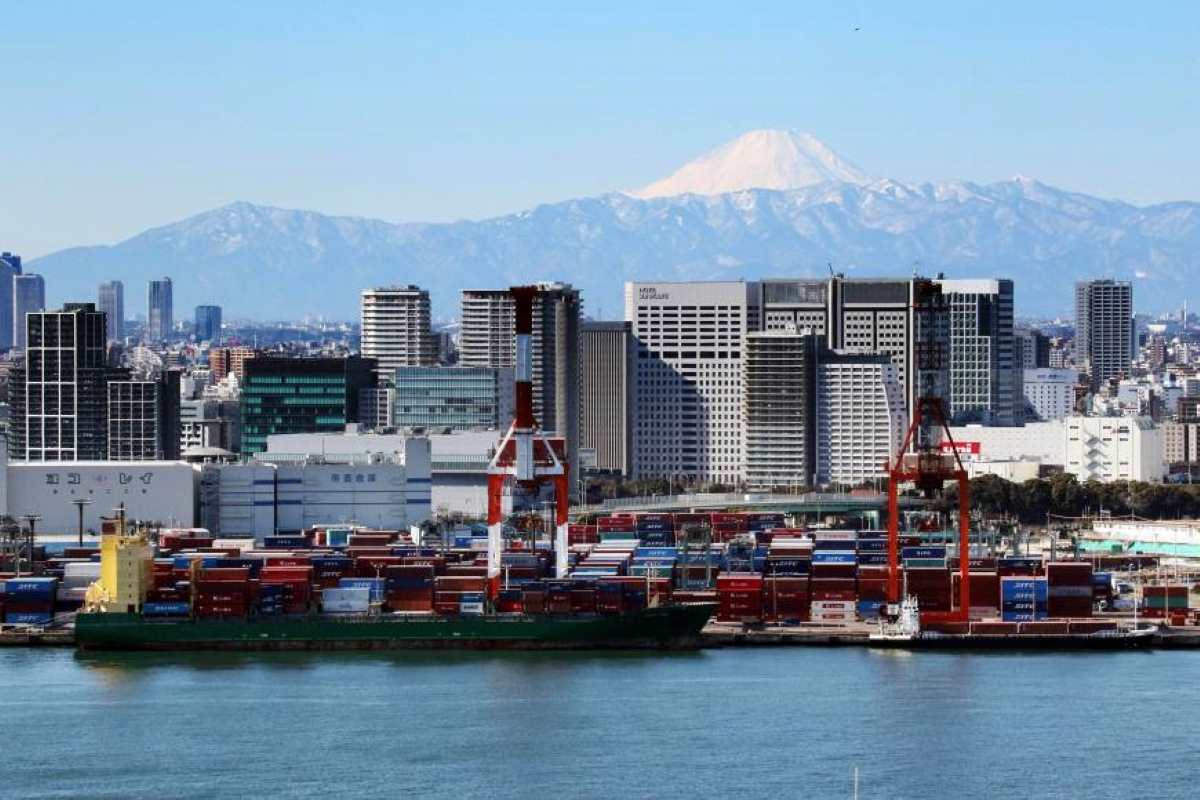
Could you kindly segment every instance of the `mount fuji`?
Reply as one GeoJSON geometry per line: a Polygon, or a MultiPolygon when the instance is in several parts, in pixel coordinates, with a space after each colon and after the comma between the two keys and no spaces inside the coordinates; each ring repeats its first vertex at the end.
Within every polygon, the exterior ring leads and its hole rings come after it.
{"type": "Polygon", "coordinates": [[[827,263],[853,277],[943,272],[950,277],[1012,277],[1020,316],[1070,313],[1074,280],[1105,276],[1134,281],[1137,308],[1147,310],[1176,309],[1191,292],[1200,266],[1200,203],[1184,202],[1139,206],[1058,189],[1025,177],[984,185],[964,181],[910,184],[870,176],[809,134],[753,130],[642,189],[564,201],[490,219],[439,224],[397,223],[236,202],[135,236],[118,244],[70,248],[27,262],[29,269],[44,274],[52,302],[93,298],[100,280],[123,279],[132,299],[151,277],[172,276],[181,317],[190,305],[213,302],[223,305],[227,318],[296,319],[309,314],[355,319],[361,288],[412,282],[430,290],[436,316],[457,316],[460,291],[550,279],[569,281],[583,290],[587,314],[605,318],[621,317],[623,281],[746,279],[827,275],[827,263]]]}

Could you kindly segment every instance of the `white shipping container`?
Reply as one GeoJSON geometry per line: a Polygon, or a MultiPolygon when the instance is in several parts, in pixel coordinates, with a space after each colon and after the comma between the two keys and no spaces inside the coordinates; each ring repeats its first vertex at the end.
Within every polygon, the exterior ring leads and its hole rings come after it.
{"type": "Polygon", "coordinates": [[[369,609],[370,590],[366,588],[327,588],[322,591],[322,607],[325,612],[334,613],[366,613],[369,609]]]}

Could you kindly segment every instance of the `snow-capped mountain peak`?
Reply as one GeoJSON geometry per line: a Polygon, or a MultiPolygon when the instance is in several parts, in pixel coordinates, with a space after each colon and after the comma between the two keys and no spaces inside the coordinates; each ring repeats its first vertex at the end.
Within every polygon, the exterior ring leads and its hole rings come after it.
{"type": "Polygon", "coordinates": [[[763,129],[748,132],[686,164],[668,177],[627,194],[644,199],[675,196],[685,194],[716,195],[749,189],[791,190],[831,181],[863,185],[871,183],[874,179],[836,153],[813,135],[806,132],[763,129]]]}

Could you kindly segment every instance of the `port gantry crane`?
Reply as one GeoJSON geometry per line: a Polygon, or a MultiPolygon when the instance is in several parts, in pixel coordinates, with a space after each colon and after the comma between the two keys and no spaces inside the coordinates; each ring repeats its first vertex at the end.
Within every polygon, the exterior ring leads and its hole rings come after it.
{"type": "Polygon", "coordinates": [[[970,600],[969,555],[970,519],[969,481],[948,426],[941,393],[937,389],[937,375],[943,371],[945,362],[939,331],[945,319],[945,300],[939,285],[927,278],[914,281],[913,298],[916,378],[919,388],[905,436],[894,460],[888,464],[888,572],[887,595],[890,616],[898,616],[901,597],[899,558],[899,493],[901,483],[913,483],[927,499],[941,493],[947,481],[956,481],[958,490],[959,564],[960,581],[958,610],[947,612],[923,612],[922,621],[965,621],[969,619],[970,600]]]}
{"type": "Polygon", "coordinates": [[[488,503],[487,507],[489,588],[492,594],[498,589],[501,567],[504,488],[510,479],[519,487],[530,492],[536,492],[547,483],[553,486],[555,497],[555,572],[557,578],[564,578],[568,570],[568,535],[569,495],[565,439],[543,435],[533,413],[532,354],[533,305],[541,290],[536,286],[522,286],[509,289],[514,304],[515,350],[515,378],[514,419],[498,446],[488,466],[488,503]]]}

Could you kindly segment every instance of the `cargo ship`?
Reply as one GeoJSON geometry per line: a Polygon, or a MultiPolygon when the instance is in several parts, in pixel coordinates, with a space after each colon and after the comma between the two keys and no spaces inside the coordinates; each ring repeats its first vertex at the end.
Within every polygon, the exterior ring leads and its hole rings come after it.
{"type": "Polygon", "coordinates": [[[593,615],[544,616],[509,614],[447,617],[413,614],[355,617],[319,616],[247,619],[194,619],[158,620],[134,613],[81,613],[76,617],[75,640],[81,650],[350,650],[405,649],[554,650],[640,649],[673,650],[698,649],[702,644],[701,631],[715,610],[715,604],[657,606],[615,616],[593,615]]]}

